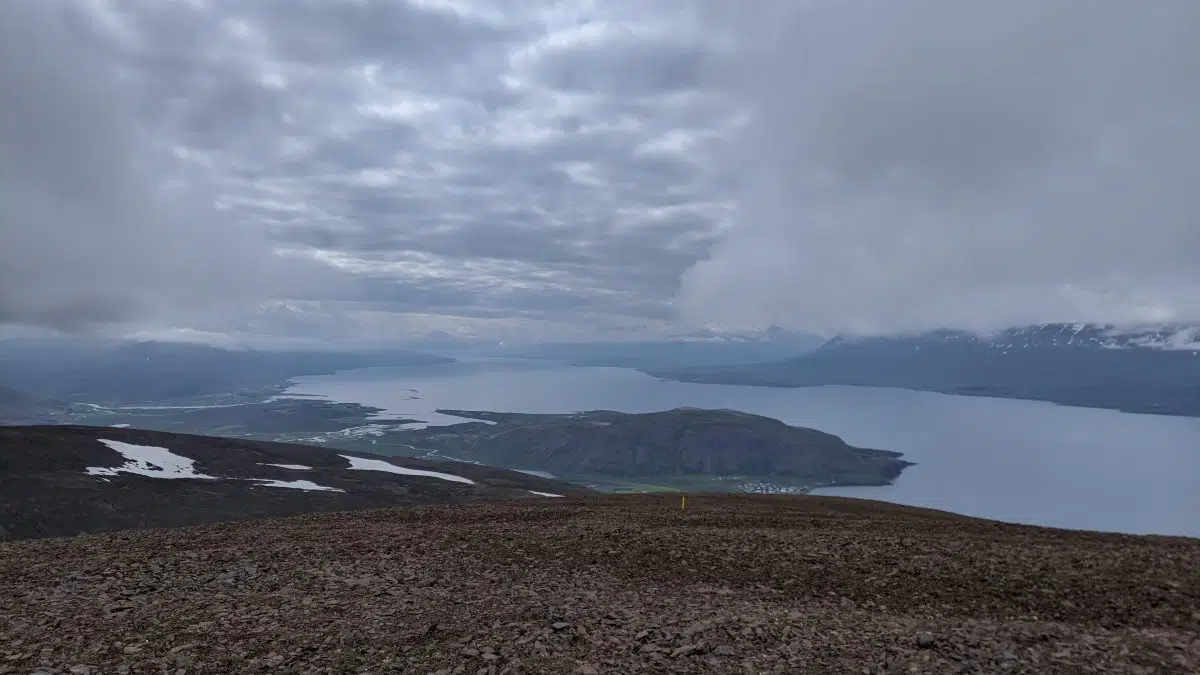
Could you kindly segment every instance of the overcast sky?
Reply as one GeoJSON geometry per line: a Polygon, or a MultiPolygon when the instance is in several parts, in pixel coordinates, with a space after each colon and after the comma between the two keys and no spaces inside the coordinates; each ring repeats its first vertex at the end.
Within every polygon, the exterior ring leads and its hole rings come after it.
{"type": "Polygon", "coordinates": [[[253,0],[6,0],[0,10],[0,324],[220,339],[224,335],[354,342],[447,332],[501,339],[594,338],[777,326],[823,333],[994,326],[1052,320],[1117,322],[1200,318],[1200,4],[1194,0],[885,0],[763,0],[733,5],[713,0],[253,0]]]}

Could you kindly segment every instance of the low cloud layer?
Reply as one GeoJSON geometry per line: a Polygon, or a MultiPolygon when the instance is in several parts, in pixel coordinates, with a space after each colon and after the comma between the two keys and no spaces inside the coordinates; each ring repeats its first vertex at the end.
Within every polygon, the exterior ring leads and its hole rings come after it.
{"type": "Polygon", "coordinates": [[[745,97],[750,117],[733,141],[730,161],[737,169],[736,210],[728,236],[684,275],[679,306],[694,320],[869,333],[940,327],[986,328],[1046,321],[1132,322],[1200,319],[1200,85],[1200,5],[1192,0],[1159,0],[1146,4],[1117,0],[937,1],[779,2],[756,3],[754,16],[743,23],[732,91],[745,97]]]}

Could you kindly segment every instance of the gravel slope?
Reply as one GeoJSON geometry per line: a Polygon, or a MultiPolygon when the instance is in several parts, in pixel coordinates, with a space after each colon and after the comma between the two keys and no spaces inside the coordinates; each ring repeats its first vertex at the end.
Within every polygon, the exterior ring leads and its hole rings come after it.
{"type": "Polygon", "coordinates": [[[491,503],[336,513],[275,520],[0,544],[0,672],[139,673],[572,673],[998,673],[1196,673],[1200,667],[1200,540],[1078,533],[1001,524],[868,501],[823,497],[692,496],[684,515],[675,496],[643,496],[491,503]]]}

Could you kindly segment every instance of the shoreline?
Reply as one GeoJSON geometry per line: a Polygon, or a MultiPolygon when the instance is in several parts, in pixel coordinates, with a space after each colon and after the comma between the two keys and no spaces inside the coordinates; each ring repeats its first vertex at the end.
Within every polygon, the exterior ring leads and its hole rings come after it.
{"type": "Polygon", "coordinates": [[[691,379],[643,369],[632,369],[659,381],[701,385],[751,387],[771,389],[808,389],[830,387],[845,387],[883,389],[937,394],[945,396],[958,396],[1013,401],[1027,401],[1076,408],[1113,411],[1133,415],[1150,415],[1166,417],[1200,418],[1200,406],[1191,412],[1180,409],[1162,409],[1160,403],[1144,406],[1122,405],[1097,405],[1065,400],[1061,397],[1008,395],[990,391],[975,391],[971,389],[907,386],[887,384],[841,383],[791,384],[755,381],[733,381],[719,379],[691,379]]]}

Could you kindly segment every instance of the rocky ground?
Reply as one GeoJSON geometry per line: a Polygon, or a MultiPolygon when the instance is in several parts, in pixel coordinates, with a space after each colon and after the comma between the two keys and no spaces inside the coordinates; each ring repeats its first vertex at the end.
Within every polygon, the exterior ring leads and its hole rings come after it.
{"type": "Polygon", "coordinates": [[[831,497],[693,496],[682,514],[676,496],[626,496],[406,508],[0,544],[0,673],[704,673],[1091,673],[1196,673],[1200,667],[1200,540],[1103,535],[1004,525],[929,511],[831,497]]]}

